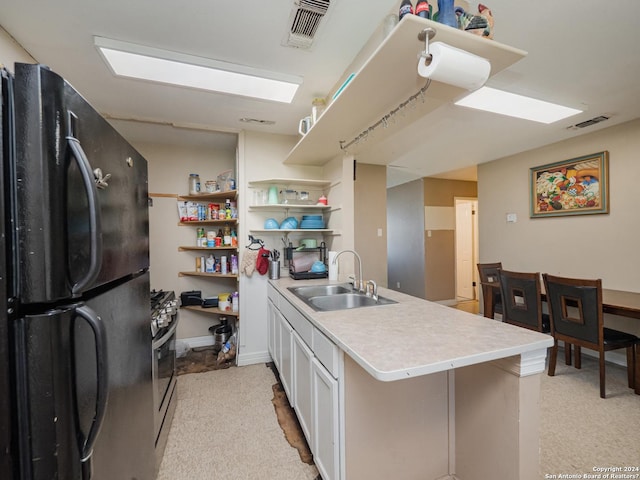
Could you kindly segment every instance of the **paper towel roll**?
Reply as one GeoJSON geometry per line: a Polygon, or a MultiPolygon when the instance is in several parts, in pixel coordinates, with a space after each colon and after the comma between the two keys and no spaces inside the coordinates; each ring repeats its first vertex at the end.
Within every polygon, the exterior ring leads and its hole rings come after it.
{"type": "Polygon", "coordinates": [[[484,85],[489,76],[491,69],[490,62],[486,59],[441,42],[435,42],[429,45],[429,52],[432,56],[431,62],[426,66],[424,57],[420,57],[418,64],[418,74],[423,77],[469,90],[474,90],[479,88],[484,85]]]}
{"type": "Polygon", "coordinates": [[[338,266],[339,268],[338,262],[334,264],[334,260],[338,252],[334,251],[329,251],[328,253],[329,275],[329,281],[333,280],[337,281],[338,279],[338,266]]]}

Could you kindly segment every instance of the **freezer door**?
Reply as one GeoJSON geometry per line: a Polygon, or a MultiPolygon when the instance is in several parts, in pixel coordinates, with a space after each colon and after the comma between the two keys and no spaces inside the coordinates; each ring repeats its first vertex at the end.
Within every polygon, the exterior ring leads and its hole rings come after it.
{"type": "Polygon", "coordinates": [[[20,281],[16,294],[23,303],[46,303],[79,296],[100,286],[148,268],[148,189],[146,160],[130,145],[61,77],[40,65],[16,64],[15,83],[16,141],[16,189],[14,226],[17,234],[16,264],[20,281]]]}
{"type": "Polygon", "coordinates": [[[9,345],[8,323],[7,282],[6,247],[6,237],[4,229],[5,222],[4,183],[5,174],[4,167],[10,154],[10,143],[4,138],[10,136],[7,131],[8,123],[9,83],[10,79],[6,70],[1,70],[0,75],[0,155],[2,159],[0,174],[0,259],[0,319],[0,471],[7,480],[13,480],[13,453],[11,419],[13,418],[12,405],[10,394],[9,345]]]}
{"type": "Polygon", "coordinates": [[[14,331],[17,372],[18,414],[21,478],[29,479],[102,480],[124,479],[153,480],[155,472],[153,406],[148,272],[83,303],[23,317],[14,322],[14,331]]]}

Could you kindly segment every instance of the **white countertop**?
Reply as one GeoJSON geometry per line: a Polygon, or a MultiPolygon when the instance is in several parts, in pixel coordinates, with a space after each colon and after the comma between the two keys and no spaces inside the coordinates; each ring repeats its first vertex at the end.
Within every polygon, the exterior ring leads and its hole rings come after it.
{"type": "Polygon", "coordinates": [[[323,333],[356,362],[376,379],[383,381],[393,381],[452,369],[546,349],[554,344],[551,336],[476,315],[380,287],[379,295],[395,300],[396,304],[384,305],[326,312],[315,311],[292,293],[287,287],[341,282],[330,282],[326,279],[297,281],[284,276],[279,280],[270,280],[271,284],[323,333]]]}

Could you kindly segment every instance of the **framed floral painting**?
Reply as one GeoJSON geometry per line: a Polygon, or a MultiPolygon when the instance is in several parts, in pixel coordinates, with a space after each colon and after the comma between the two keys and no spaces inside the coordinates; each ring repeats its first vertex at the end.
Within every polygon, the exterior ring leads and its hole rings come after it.
{"type": "Polygon", "coordinates": [[[605,151],[568,160],[531,168],[530,173],[531,204],[530,213],[531,218],[570,215],[597,214],[609,213],[608,176],[608,152],[605,151]]]}

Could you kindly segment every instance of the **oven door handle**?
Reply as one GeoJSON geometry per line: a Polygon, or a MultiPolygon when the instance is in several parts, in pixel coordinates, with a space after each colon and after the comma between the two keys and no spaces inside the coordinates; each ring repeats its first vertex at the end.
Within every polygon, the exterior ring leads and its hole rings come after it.
{"type": "Polygon", "coordinates": [[[152,342],[152,349],[155,350],[165,344],[167,340],[169,340],[174,334],[176,332],[178,320],[177,322],[177,319],[173,321],[171,326],[167,332],[160,338],[152,342]]]}

